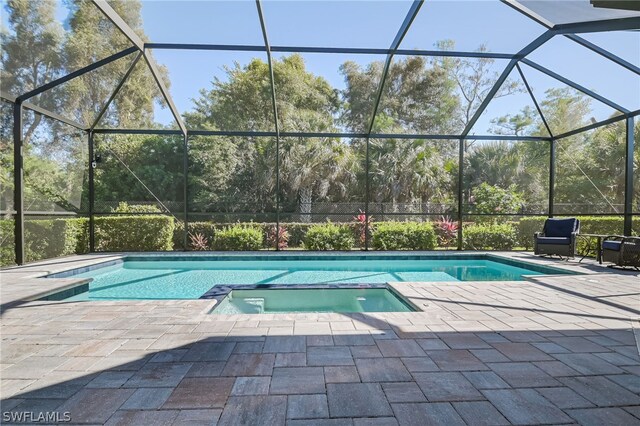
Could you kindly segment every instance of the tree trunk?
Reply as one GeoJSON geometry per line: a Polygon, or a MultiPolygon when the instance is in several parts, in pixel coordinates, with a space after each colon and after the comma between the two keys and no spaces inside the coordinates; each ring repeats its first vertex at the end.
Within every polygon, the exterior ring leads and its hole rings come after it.
{"type": "Polygon", "coordinates": [[[312,188],[301,188],[299,192],[299,198],[300,220],[301,223],[310,223],[311,221],[312,197],[312,188]]]}

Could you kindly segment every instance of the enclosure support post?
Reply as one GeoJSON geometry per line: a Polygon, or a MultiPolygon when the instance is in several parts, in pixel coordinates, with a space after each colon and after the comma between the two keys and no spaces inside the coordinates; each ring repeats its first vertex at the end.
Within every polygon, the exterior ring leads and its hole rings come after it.
{"type": "Polygon", "coordinates": [[[370,191],[370,141],[368,137],[365,140],[366,145],[365,146],[365,224],[364,222],[365,229],[365,233],[364,250],[368,252],[369,246],[370,232],[369,228],[370,218],[369,213],[370,191]]]}
{"type": "Polygon", "coordinates": [[[94,145],[94,135],[93,131],[89,131],[88,134],[89,166],[89,252],[95,252],[95,223],[94,219],[95,205],[95,185],[94,181],[95,173],[95,167],[97,167],[94,145]]]}
{"type": "Polygon", "coordinates": [[[275,244],[275,250],[280,251],[280,154],[280,135],[278,113],[275,86],[275,81],[271,51],[266,25],[261,4],[261,0],[256,0],[256,5],[264,41],[265,48],[267,55],[272,102],[274,124],[276,143],[276,172],[275,193],[276,213],[275,244]]]}
{"type": "Polygon", "coordinates": [[[280,140],[278,135],[276,138],[276,183],[275,187],[276,192],[275,196],[276,208],[276,218],[275,241],[275,247],[276,251],[280,251],[280,140]]]}
{"type": "Polygon", "coordinates": [[[188,136],[186,133],[184,136],[183,153],[183,192],[184,214],[183,222],[184,226],[183,239],[183,243],[184,251],[188,251],[188,236],[189,232],[188,227],[189,222],[188,219],[188,214],[189,210],[188,203],[188,136]]]}
{"type": "Polygon", "coordinates": [[[458,182],[457,195],[458,199],[457,212],[458,227],[457,244],[457,250],[462,250],[463,246],[463,195],[464,197],[463,188],[463,175],[464,155],[465,139],[459,139],[459,153],[458,182]]]}
{"type": "Polygon", "coordinates": [[[626,145],[625,178],[625,193],[624,216],[624,235],[632,235],[632,221],[634,186],[633,172],[634,160],[634,146],[635,142],[634,137],[634,117],[628,117],[626,121],[626,145]]]}
{"type": "Polygon", "coordinates": [[[556,178],[555,177],[556,166],[555,168],[556,160],[556,140],[551,138],[550,142],[550,150],[549,173],[548,203],[548,217],[554,217],[555,182],[556,178]]]}
{"type": "Polygon", "coordinates": [[[24,235],[24,204],[23,181],[23,133],[22,114],[23,108],[22,101],[18,99],[14,105],[13,112],[13,132],[14,154],[14,208],[16,212],[14,222],[15,258],[16,264],[21,265],[25,264],[24,235]]]}

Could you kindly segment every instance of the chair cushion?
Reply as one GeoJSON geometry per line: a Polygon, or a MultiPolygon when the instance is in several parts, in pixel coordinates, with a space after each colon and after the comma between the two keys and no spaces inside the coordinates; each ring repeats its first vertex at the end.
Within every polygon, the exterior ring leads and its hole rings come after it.
{"type": "Polygon", "coordinates": [[[552,218],[545,220],[544,231],[546,237],[570,237],[571,233],[577,231],[578,225],[578,220],[574,218],[561,219],[552,218]]]}
{"type": "Polygon", "coordinates": [[[602,244],[603,249],[611,250],[616,251],[620,251],[622,245],[621,241],[607,240],[609,241],[604,241],[602,244]]]}
{"type": "Polygon", "coordinates": [[[546,237],[538,237],[537,239],[537,243],[540,244],[546,244],[565,245],[569,245],[571,241],[572,240],[568,237],[548,237],[544,236],[546,237]]]}

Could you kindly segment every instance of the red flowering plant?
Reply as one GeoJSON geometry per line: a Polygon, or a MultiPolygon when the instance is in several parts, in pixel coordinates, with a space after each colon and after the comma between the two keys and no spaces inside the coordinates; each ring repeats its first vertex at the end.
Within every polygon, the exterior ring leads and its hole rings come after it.
{"type": "Polygon", "coordinates": [[[367,217],[367,215],[361,210],[359,210],[359,214],[353,217],[355,224],[355,228],[356,232],[359,237],[360,243],[363,247],[365,245],[367,233],[367,228],[370,232],[371,228],[371,224],[373,220],[372,216],[367,217]]]}
{"type": "Polygon", "coordinates": [[[278,249],[285,249],[288,247],[289,235],[288,231],[284,226],[280,225],[279,229],[275,226],[270,227],[267,234],[267,243],[269,247],[274,247],[276,244],[276,239],[278,249]]]}
{"type": "Polygon", "coordinates": [[[440,220],[436,222],[436,227],[438,236],[440,241],[440,245],[448,249],[449,247],[457,237],[458,233],[458,223],[450,218],[442,216],[440,220]]]}

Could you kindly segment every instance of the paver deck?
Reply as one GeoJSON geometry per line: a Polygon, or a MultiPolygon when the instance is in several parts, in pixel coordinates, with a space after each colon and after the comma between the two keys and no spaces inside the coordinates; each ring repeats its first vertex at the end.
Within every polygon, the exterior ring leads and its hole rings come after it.
{"type": "Polygon", "coordinates": [[[0,366],[2,424],[42,413],[68,413],[72,423],[145,424],[289,424],[407,425],[428,424],[640,424],[640,272],[619,272],[592,264],[566,263],[568,267],[589,273],[581,276],[542,276],[518,282],[395,283],[391,286],[423,311],[407,313],[207,315],[212,300],[70,302],[28,301],[38,295],[73,284],[74,278],[43,280],[36,276],[78,264],[85,265],[118,257],[115,255],[70,257],[1,272],[2,288],[0,366]]]}

